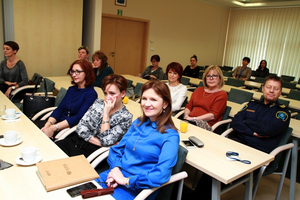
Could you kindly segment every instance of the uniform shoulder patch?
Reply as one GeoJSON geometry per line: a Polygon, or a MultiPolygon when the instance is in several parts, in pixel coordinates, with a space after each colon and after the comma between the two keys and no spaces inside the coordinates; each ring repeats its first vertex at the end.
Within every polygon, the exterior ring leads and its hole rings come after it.
{"type": "Polygon", "coordinates": [[[246,105],[244,105],[240,111],[242,111],[246,109],[247,109],[248,105],[247,103],[246,105]]]}
{"type": "Polygon", "coordinates": [[[279,107],[281,108],[285,108],[287,107],[283,104],[280,104],[279,107]]]}
{"type": "Polygon", "coordinates": [[[276,114],[276,118],[280,119],[285,122],[288,118],[288,114],[286,112],[282,111],[278,111],[276,114]]]}

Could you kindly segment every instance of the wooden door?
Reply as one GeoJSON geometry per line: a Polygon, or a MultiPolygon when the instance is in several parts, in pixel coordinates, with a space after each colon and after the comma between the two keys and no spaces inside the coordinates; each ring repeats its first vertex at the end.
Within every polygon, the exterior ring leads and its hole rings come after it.
{"type": "Polygon", "coordinates": [[[101,45],[101,49],[108,57],[108,61],[109,65],[113,68],[115,74],[125,74],[136,75],[145,68],[146,64],[146,54],[148,35],[147,22],[131,20],[132,19],[123,19],[103,16],[102,19],[101,45]]]}

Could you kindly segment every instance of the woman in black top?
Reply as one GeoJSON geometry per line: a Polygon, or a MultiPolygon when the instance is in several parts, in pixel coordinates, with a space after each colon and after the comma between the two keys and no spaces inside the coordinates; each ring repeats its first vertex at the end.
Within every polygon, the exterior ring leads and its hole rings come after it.
{"type": "Polygon", "coordinates": [[[264,78],[268,76],[269,74],[269,69],[267,67],[267,61],[265,60],[261,60],[260,64],[258,68],[255,73],[255,77],[260,77],[264,78]]]}
{"type": "Polygon", "coordinates": [[[199,74],[200,67],[198,66],[197,65],[197,57],[198,56],[194,55],[190,58],[191,65],[186,66],[186,67],[183,72],[183,75],[186,76],[196,78],[198,78],[199,74]]]}

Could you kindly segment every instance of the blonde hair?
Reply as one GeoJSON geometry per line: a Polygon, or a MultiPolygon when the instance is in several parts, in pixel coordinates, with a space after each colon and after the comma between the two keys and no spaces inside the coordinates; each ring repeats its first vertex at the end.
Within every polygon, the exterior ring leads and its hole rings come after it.
{"type": "Polygon", "coordinates": [[[222,71],[219,66],[215,65],[210,65],[205,71],[202,78],[203,84],[205,88],[208,88],[207,84],[206,79],[207,74],[212,70],[214,70],[218,73],[220,80],[219,84],[218,84],[220,88],[223,87],[224,83],[224,79],[222,71]]]}

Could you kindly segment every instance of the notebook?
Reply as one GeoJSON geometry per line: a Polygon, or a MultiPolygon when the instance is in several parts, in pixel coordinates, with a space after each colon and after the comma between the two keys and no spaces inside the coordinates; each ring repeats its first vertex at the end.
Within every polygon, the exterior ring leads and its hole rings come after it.
{"type": "Polygon", "coordinates": [[[99,177],[98,173],[94,169],[83,155],[76,156],[60,159],[49,161],[38,163],[36,165],[38,169],[37,174],[44,186],[47,192],[65,187],[73,185],[92,180],[99,177]]]}

